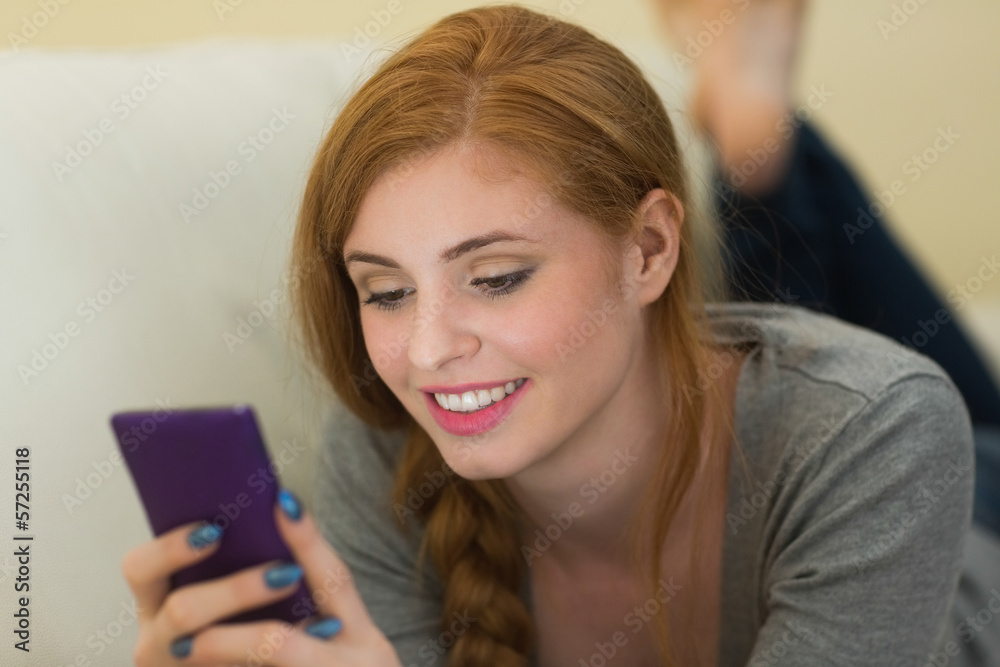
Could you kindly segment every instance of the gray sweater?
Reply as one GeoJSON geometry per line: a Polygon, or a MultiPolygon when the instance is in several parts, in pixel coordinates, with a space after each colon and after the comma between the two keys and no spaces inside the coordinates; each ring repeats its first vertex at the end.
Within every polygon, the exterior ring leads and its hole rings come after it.
{"type": "MultiPolygon", "coordinates": [[[[924,665],[929,653],[943,651],[950,636],[950,614],[962,563],[963,544],[970,523],[973,482],[973,439],[967,409],[955,385],[937,363],[869,330],[799,307],[776,304],[725,303],[708,305],[716,340],[753,346],[738,380],[735,425],[754,478],[749,481],[735,451],[730,465],[721,598],[720,666],[813,665],[924,665]]],[[[433,572],[413,574],[421,527],[407,516],[405,534],[389,499],[395,462],[404,434],[369,429],[342,407],[338,407],[322,452],[313,510],[328,540],[346,562],[374,621],[392,641],[404,667],[445,665],[453,632],[462,632],[470,620],[455,617],[442,629],[440,616],[441,582],[433,572]]],[[[521,594],[531,609],[530,581],[521,594]]],[[[411,502],[421,502],[418,488],[411,502]]]]}

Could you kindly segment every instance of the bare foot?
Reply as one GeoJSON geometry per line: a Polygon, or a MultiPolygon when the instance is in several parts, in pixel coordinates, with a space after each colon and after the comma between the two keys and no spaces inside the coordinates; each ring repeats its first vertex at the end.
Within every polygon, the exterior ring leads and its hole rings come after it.
{"type": "Polygon", "coordinates": [[[805,0],[656,0],[668,31],[674,38],[683,60],[695,68],[695,85],[691,102],[691,115],[696,128],[709,136],[717,148],[721,170],[735,187],[748,194],[760,194],[776,187],[785,174],[792,147],[781,121],[791,109],[792,72],[797,53],[805,0]]]}

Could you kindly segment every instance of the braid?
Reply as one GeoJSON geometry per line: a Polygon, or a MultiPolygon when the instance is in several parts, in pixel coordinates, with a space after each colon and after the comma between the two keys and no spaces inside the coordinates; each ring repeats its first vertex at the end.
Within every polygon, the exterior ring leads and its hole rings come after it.
{"type": "MultiPolygon", "coordinates": [[[[467,630],[457,637],[450,651],[450,664],[466,667],[525,667],[534,642],[533,619],[519,594],[525,575],[523,560],[520,555],[519,516],[516,505],[501,481],[471,481],[449,475],[445,485],[416,513],[426,523],[419,562],[429,554],[445,588],[441,621],[443,630],[457,614],[475,619],[467,630]]],[[[414,423],[411,428],[396,480],[395,494],[397,501],[405,496],[406,490],[422,483],[430,471],[441,470],[443,461],[432,440],[414,423]]]]}

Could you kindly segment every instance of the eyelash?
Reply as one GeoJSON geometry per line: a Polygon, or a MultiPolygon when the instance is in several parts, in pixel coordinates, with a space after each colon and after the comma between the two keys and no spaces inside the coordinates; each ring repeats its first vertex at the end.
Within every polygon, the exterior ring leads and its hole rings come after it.
{"type": "MultiPolygon", "coordinates": [[[[483,294],[491,299],[501,299],[518,288],[529,279],[532,271],[526,269],[510,273],[486,278],[476,278],[471,281],[473,285],[478,285],[502,280],[510,284],[500,288],[490,288],[483,294]]],[[[380,310],[389,311],[395,310],[401,306],[402,297],[395,299],[385,299],[387,295],[403,290],[391,290],[387,292],[374,293],[364,301],[364,305],[373,305],[380,310]]]]}

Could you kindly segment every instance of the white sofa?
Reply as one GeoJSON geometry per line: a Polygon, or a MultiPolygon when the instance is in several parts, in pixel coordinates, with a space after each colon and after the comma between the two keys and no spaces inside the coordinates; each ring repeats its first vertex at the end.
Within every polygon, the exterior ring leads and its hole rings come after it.
{"type": "MultiPolygon", "coordinates": [[[[9,519],[0,533],[0,614],[9,620],[20,607],[12,588],[18,573],[12,533],[30,535],[29,653],[14,649],[9,633],[0,645],[1,665],[129,665],[136,634],[133,599],[119,571],[123,554],[151,536],[130,477],[119,458],[108,420],[113,411],[162,405],[184,407],[245,402],[254,405],[272,453],[288,448],[295,459],[279,472],[284,482],[308,498],[319,429],[330,397],[306,372],[289,327],[286,276],[289,241],[305,178],[316,146],[362,71],[370,71],[380,54],[346,59],[336,41],[286,44],[214,41],[143,50],[95,52],[22,51],[0,54],[0,302],[3,314],[0,441],[0,494],[9,519]],[[13,528],[15,450],[30,449],[29,528],[23,534],[13,528]]],[[[677,107],[682,85],[669,58],[658,46],[639,46],[665,95],[677,107]]]]}
{"type": "MultiPolygon", "coordinates": [[[[0,301],[4,323],[0,383],[0,496],[7,519],[0,533],[0,616],[10,619],[20,606],[13,591],[18,566],[13,555],[13,534],[30,535],[29,652],[15,650],[9,633],[0,644],[0,665],[129,665],[136,634],[133,598],[119,572],[122,555],[150,535],[130,477],[118,457],[107,418],[114,411],[163,405],[182,407],[246,402],[255,405],[271,451],[290,450],[295,459],[280,472],[284,482],[308,498],[319,429],[330,397],[309,378],[289,332],[285,274],[289,240],[311,156],[338,107],[351,90],[366,59],[347,60],[333,41],[286,44],[216,41],[145,50],[102,52],[25,51],[0,55],[0,301]],[[22,534],[13,528],[15,451],[30,449],[30,528],[22,534]]],[[[636,44],[628,51],[645,64],[671,109],[679,109],[686,81],[660,45],[636,44]]]]}

